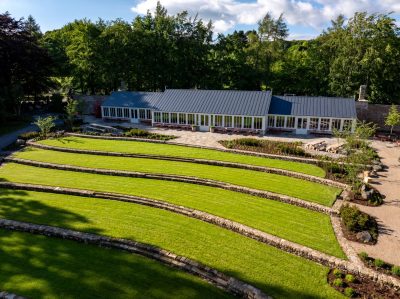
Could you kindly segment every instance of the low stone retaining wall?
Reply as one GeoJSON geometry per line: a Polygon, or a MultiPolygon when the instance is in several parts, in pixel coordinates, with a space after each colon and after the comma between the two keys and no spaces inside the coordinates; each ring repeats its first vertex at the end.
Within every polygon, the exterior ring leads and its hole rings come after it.
{"type": "Polygon", "coordinates": [[[0,291],[0,299],[24,299],[26,298],[15,294],[2,291],[0,291]]]}
{"type": "Polygon", "coordinates": [[[252,165],[237,163],[212,160],[188,158],[165,156],[146,154],[135,154],[116,152],[110,152],[91,150],[85,150],[51,146],[36,143],[29,141],[27,145],[38,148],[57,151],[72,153],[96,155],[111,156],[121,157],[142,158],[162,160],[184,162],[226,167],[236,168],[256,171],[292,177],[335,187],[342,189],[346,189],[348,185],[335,181],[301,173],[275,168],[252,165]]]}
{"type": "Polygon", "coordinates": [[[238,192],[281,202],[290,204],[327,214],[336,213],[336,211],[328,207],[316,203],[310,202],[300,199],[271,192],[239,186],[219,181],[204,179],[193,177],[173,175],[156,174],[136,172],[123,171],[104,169],[90,168],[60,164],[41,162],[10,157],[3,159],[7,162],[11,162],[26,165],[45,168],[60,170],[106,175],[128,177],[151,179],[163,180],[180,182],[201,185],[219,188],[231,191],[238,192]]]}
{"type": "Polygon", "coordinates": [[[264,299],[271,298],[258,289],[248,284],[195,261],[189,259],[175,254],[166,250],[138,242],[122,239],[118,239],[87,233],[49,226],[16,221],[4,219],[0,219],[0,227],[9,230],[25,232],[63,239],[71,240],[87,244],[97,245],[97,246],[122,250],[132,253],[139,254],[200,277],[209,282],[237,296],[250,299],[264,299]]]}
{"type": "MultiPolygon", "coordinates": [[[[344,271],[372,279],[380,283],[396,287],[400,290],[400,281],[393,277],[378,272],[368,268],[354,260],[352,255],[349,256],[350,261],[343,260],[320,252],[315,250],[252,228],[245,225],[200,211],[155,200],[112,193],[96,192],[84,190],[36,185],[14,183],[4,182],[0,182],[0,187],[5,188],[21,190],[28,190],[42,192],[50,192],[60,194],[67,194],[76,196],[91,197],[134,203],[159,208],[214,224],[277,248],[289,253],[302,257],[332,268],[338,268],[344,271]]],[[[336,233],[338,218],[331,218],[336,233]]],[[[349,251],[344,247],[346,255],[349,251]]],[[[342,247],[346,242],[340,243],[342,247]]]]}

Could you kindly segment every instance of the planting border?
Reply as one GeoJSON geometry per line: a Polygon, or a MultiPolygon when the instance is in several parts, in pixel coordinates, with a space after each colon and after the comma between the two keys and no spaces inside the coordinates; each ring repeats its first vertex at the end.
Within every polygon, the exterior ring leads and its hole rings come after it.
{"type": "Polygon", "coordinates": [[[137,254],[156,260],[174,268],[176,268],[197,276],[218,287],[223,289],[228,292],[237,296],[250,299],[270,299],[271,297],[267,296],[260,290],[248,284],[195,261],[175,254],[166,250],[142,243],[123,239],[119,239],[88,233],[81,232],[62,228],[4,219],[0,219],[0,227],[8,230],[24,232],[41,235],[48,237],[70,240],[82,243],[95,245],[108,248],[117,249],[137,254]]]}
{"type": "Polygon", "coordinates": [[[309,181],[318,183],[329,186],[336,187],[341,189],[345,189],[349,186],[343,183],[319,177],[282,169],[269,167],[222,161],[202,159],[188,158],[169,156],[154,155],[148,154],[139,154],[115,152],[111,152],[92,150],[75,149],[71,148],[53,146],[36,143],[28,140],[27,145],[42,149],[49,150],[72,153],[106,156],[126,157],[135,158],[140,158],[162,160],[193,163],[225,167],[236,168],[256,171],[292,177],[309,181]]]}
{"type": "Polygon", "coordinates": [[[94,174],[139,178],[161,180],[180,182],[192,184],[208,186],[255,196],[271,200],[279,201],[311,210],[327,214],[336,214],[337,211],[327,206],[297,198],[272,192],[255,189],[227,183],[219,181],[187,176],[145,173],[104,169],[95,168],[91,168],[61,164],[42,162],[11,157],[6,157],[3,161],[36,167],[78,172],[94,174]]]}

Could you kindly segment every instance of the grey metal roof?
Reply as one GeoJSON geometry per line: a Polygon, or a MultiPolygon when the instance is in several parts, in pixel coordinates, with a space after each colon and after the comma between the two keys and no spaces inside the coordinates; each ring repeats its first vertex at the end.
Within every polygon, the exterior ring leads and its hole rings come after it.
{"type": "Polygon", "coordinates": [[[121,91],[113,92],[101,105],[107,107],[125,107],[140,108],[155,109],[157,103],[162,93],[160,92],[139,92],[121,91]]]}
{"type": "Polygon", "coordinates": [[[357,118],[355,103],[355,100],[350,98],[328,97],[293,96],[272,96],[269,114],[291,115],[296,116],[309,116],[326,117],[349,118],[357,118]]]}
{"type": "Polygon", "coordinates": [[[267,115],[271,99],[271,91],[246,91],[224,90],[202,90],[188,89],[184,90],[168,89],[161,95],[157,105],[157,110],[169,112],[199,113],[212,114],[240,115],[259,116],[267,115]]]}

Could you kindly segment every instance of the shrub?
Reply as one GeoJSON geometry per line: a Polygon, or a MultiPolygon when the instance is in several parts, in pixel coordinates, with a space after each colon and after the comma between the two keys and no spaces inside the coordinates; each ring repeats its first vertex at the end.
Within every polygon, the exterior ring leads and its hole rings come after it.
{"type": "Polygon", "coordinates": [[[34,139],[40,136],[39,132],[33,131],[32,131],[30,132],[23,133],[18,136],[18,138],[25,140],[34,139]]]}
{"type": "Polygon", "coordinates": [[[345,287],[344,294],[345,296],[351,298],[355,296],[356,294],[355,290],[353,288],[347,287],[346,289],[345,287]]]}
{"type": "Polygon", "coordinates": [[[400,266],[392,266],[391,271],[393,275],[400,276],[400,266]]]}
{"type": "Polygon", "coordinates": [[[366,260],[367,262],[369,257],[368,254],[366,252],[360,252],[358,255],[362,261],[366,262],[366,260]]]}
{"type": "Polygon", "coordinates": [[[164,140],[168,140],[176,138],[175,136],[158,134],[152,133],[145,130],[140,129],[136,128],[134,128],[124,133],[125,136],[130,137],[135,137],[149,139],[164,140]]]}
{"type": "Polygon", "coordinates": [[[381,268],[385,266],[386,264],[383,260],[379,259],[375,259],[374,264],[376,267],[381,268]]]}
{"type": "Polygon", "coordinates": [[[235,142],[239,145],[245,146],[260,147],[263,145],[262,141],[257,139],[251,138],[240,138],[242,139],[237,139],[233,142],[235,142]]]}
{"type": "Polygon", "coordinates": [[[344,283],[342,279],[340,278],[338,278],[333,281],[333,285],[337,287],[344,287],[345,284],[344,283]]]}
{"type": "Polygon", "coordinates": [[[380,193],[376,192],[374,192],[372,196],[369,200],[369,203],[376,206],[381,205],[383,202],[383,197],[380,193]]]}
{"type": "Polygon", "coordinates": [[[343,275],[341,271],[338,269],[334,269],[333,272],[334,276],[338,278],[342,278],[342,274],[343,275]]]}
{"type": "Polygon", "coordinates": [[[79,127],[75,126],[73,127],[72,128],[72,132],[81,132],[81,127],[77,126],[79,127]]]}
{"type": "Polygon", "coordinates": [[[349,283],[351,283],[355,282],[356,279],[355,279],[354,275],[350,274],[348,274],[345,276],[345,280],[349,283]]]}
{"type": "Polygon", "coordinates": [[[376,238],[377,234],[377,225],[375,220],[370,216],[360,211],[357,207],[346,204],[341,207],[340,211],[340,215],[344,225],[348,230],[352,232],[369,231],[374,239],[376,238]]]}

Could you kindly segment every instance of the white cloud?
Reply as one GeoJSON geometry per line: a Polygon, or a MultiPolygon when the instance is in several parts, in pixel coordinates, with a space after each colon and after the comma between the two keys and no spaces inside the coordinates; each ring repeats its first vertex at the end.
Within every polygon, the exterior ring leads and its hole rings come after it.
{"type": "MultiPolygon", "coordinates": [[[[184,10],[188,11],[190,15],[194,15],[198,14],[201,19],[213,21],[215,32],[225,32],[240,24],[247,25],[255,25],[267,12],[271,12],[274,17],[278,17],[283,12],[285,19],[289,25],[299,25],[320,30],[325,27],[328,22],[340,14],[350,17],[357,11],[367,11],[370,13],[386,13],[391,12],[400,13],[400,0],[256,0],[253,2],[241,2],[238,0],[161,0],[161,4],[166,8],[170,14],[175,14],[184,10]]],[[[146,14],[148,10],[153,13],[158,0],[138,0],[138,2],[131,10],[138,14],[146,14]]],[[[290,37],[294,37],[295,33],[290,37]]]]}

